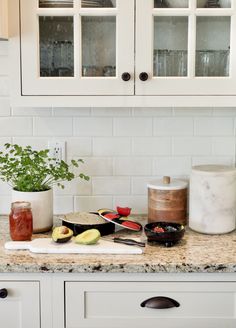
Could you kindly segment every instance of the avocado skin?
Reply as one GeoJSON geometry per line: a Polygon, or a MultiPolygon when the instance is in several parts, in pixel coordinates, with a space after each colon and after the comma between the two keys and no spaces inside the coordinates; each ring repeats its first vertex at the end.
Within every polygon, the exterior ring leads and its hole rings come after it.
{"type": "Polygon", "coordinates": [[[53,229],[52,236],[53,241],[59,243],[65,243],[69,241],[72,237],[73,235],[73,231],[66,227],[62,226],[60,227],[56,227],[53,229]]]}
{"type": "Polygon", "coordinates": [[[92,245],[97,243],[101,236],[99,230],[95,229],[89,229],[80,234],[75,237],[75,243],[87,245],[92,245]]]}

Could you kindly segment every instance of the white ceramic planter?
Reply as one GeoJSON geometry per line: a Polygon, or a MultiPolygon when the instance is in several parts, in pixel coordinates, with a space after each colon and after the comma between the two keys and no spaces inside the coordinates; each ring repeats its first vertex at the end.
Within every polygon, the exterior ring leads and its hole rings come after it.
{"type": "Polygon", "coordinates": [[[35,233],[48,231],[52,228],[53,224],[53,193],[51,189],[50,190],[38,192],[23,192],[12,190],[12,202],[19,201],[27,201],[31,203],[33,218],[33,232],[35,233]]]}

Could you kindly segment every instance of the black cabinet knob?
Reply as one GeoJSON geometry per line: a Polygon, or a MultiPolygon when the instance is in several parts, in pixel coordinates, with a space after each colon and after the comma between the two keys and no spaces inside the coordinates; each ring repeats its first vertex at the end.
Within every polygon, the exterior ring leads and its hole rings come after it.
{"type": "Polygon", "coordinates": [[[130,73],[126,72],[124,72],[121,77],[122,77],[122,80],[124,81],[128,81],[132,78],[131,77],[130,73]]]}
{"type": "Polygon", "coordinates": [[[143,72],[139,74],[139,79],[142,81],[147,81],[149,77],[148,74],[149,73],[143,72]]]}
{"type": "Polygon", "coordinates": [[[163,309],[175,307],[179,307],[180,305],[177,301],[171,298],[166,297],[162,296],[158,296],[146,300],[141,303],[140,306],[143,307],[158,309],[163,309]]]}
{"type": "Polygon", "coordinates": [[[4,289],[0,289],[0,298],[6,298],[8,296],[8,292],[7,289],[3,288],[4,289]]]}

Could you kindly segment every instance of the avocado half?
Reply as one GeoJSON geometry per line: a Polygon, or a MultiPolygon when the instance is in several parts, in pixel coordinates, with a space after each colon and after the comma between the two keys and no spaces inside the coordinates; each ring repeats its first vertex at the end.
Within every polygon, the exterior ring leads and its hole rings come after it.
{"type": "Polygon", "coordinates": [[[68,241],[72,238],[73,234],[73,231],[67,227],[65,226],[59,226],[61,227],[56,227],[53,229],[52,236],[53,241],[59,243],[64,243],[68,241]]]}
{"type": "Polygon", "coordinates": [[[80,234],[76,236],[74,242],[80,244],[89,245],[96,244],[100,238],[101,236],[100,232],[96,229],[89,229],[80,234]]]}

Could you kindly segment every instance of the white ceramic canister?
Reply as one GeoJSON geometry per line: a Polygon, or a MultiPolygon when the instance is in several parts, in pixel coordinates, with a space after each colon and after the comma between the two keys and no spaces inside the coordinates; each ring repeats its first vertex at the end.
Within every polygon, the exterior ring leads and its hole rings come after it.
{"type": "Polygon", "coordinates": [[[218,234],[227,233],[234,230],[236,225],[236,170],[234,167],[219,165],[201,165],[199,166],[194,166],[191,173],[190,182],[189,219],[189,227],[198,232],[209,234],[218,234]]]}

